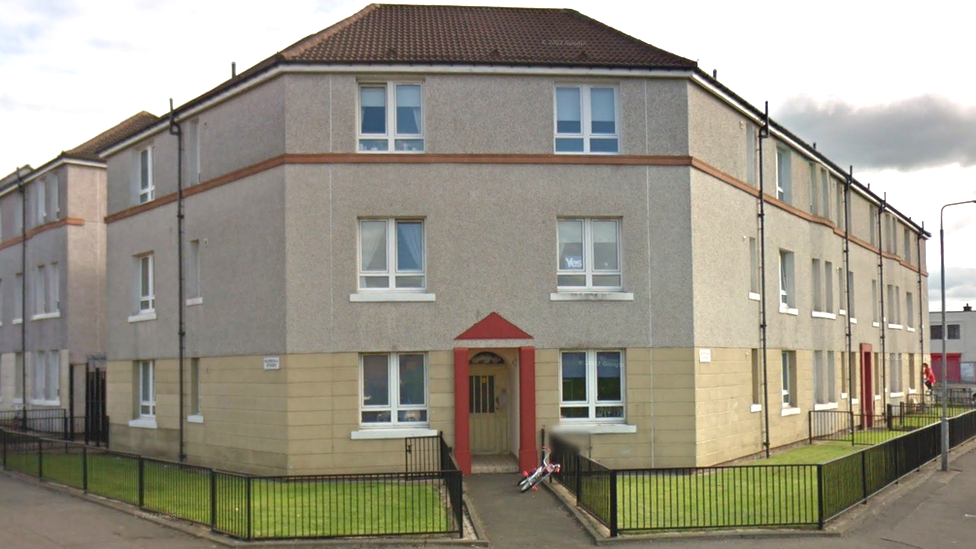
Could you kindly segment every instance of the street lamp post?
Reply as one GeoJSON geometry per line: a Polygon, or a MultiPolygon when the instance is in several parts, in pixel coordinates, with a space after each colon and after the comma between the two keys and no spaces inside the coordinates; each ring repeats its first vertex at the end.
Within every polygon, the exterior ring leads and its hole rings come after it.
{"type": "Polygon", "coordinates": [[[942,339],[941,358],[942,392],[941,433],[941,471],[948,472],[949,432],[947,410],[948,391],[947,384],[947,330],[946,307],[945,276],[944,245],[944,234],[943,217],[945,208],[951,206],[972,203],[976,204],[976,199],[943,205],[940,211],[940,240],[941,284],[942,318],[942,339]]]}

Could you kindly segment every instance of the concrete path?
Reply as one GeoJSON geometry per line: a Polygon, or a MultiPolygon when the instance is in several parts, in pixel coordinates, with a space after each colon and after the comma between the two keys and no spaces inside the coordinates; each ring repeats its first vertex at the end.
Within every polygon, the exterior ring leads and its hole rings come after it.
{"type": "Polygon", "coordinates": [[[119,511],[38,485],[33,481],[0,473],[0,549],[52,549],[56,548],[87,549],[198,549],[218,547],[211,543],[119,511]]]}

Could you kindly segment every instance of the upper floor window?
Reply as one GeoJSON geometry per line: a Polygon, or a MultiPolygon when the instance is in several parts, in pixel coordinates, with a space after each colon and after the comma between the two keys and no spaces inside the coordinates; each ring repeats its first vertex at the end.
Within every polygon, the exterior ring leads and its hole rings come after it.
{"type": "Polygon", "coordinates": [[[608,351],[563,351],[560,356],[561,397],[560,412],[560,419],[599,420],[621,421],[624,417],[623,354],[619,351],[608,351]]]}
{"type": "Polygon", "coordinates": [[[911,247],[912,241],[912,235],[911,231],[908,227],[904,227],[904,258],[907,263],[912,263],[912,251],[911,247]]]}
{"type": "Polygon", "coordinates": [[[779,275],[780,287],[779,291],[780,297],[780,311],[783,312],[796,307],[794,285],[794,253],[786,250],[780,250],[779,267],[779,275]]]}
{"type": "Polygon", "coordinates": [[[35,226],[43,224],[47,221],[47,209],[46,186],[46,179],[36,180],[34,184],[34,194],[36,210],[35,217],[35,226]]]}
{"type": "Polygon", "coordinates": [[[782,201],[788,204],[792,204],[792,192],[791,173],[790,154],[788,150],[781,148],[777,148],[776,162],[777,188],[777,198],[782,201]]]}
{"type": "Polygon", "coordinates": [[[424,152],[423,115],[423,96],[421,83],[381,83],[379,84],[364,84],[360,86],[360,98],[359,151],[364,152],[424,152]]]}
{"type": "Polygon", "coordinates": [[[361,355],[361,423],[365,425],[375,425],[380,424],[414,426],[428,422],[427,385],[427,366],[426,355],[418,353],[403,354],[391,353],[361,355]]]}
{"type": "Polygon", "coordinates": [[[360,290],[405,290],[422,291],[426,288],[425,271],[425,240],[423,220],[395,219],[362,219],[360,223],[360,246],[359,285],[360,290]]]}
{"type": "Polygon", "coordinates": [[[622,284],[619,238],[619,221],[610,219],[566,219],[558,221],[558,250],[557,283],[558,288],[575,289],[621,290],[622,284]]]}
{"type": "Polygon", "coordinates": [[[137,191],[138,203],[141,204],[154,200],[155,196],[155,189],[153,179],[153,151],[152,147],[148,147],[139,151],[135,177],[137,191]]]}
{"type": "Polygon", "coordinates": [[[154,361],[138,361],[136,364],[138,375],[138,410],[137,417],[144,418],[154,418],[156,414],[156,404],[155,400],[156,392],[154,361]]]}
{"type": "Polygon", "coordinates": [[[138,290],[137,297],[138,301],[137,310],[138,313],[148,313],[154,311],[154,255],[151,253],[136,258],[137,262],[137,286],[138,290]]]}
{"type": "Polygon", "coordinates": [[[585,85],[557,86],[555,90],[555,153],[595,153],[614,154],[619,152],[619,136],[617,109],[617,88],[585,85]]]}

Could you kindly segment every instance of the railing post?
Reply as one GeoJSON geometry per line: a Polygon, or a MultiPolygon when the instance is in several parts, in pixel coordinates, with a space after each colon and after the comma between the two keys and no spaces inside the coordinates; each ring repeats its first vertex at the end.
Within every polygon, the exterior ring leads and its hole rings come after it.
{"type": "Polygon", "coordinates": [[[619,532],[618,517],[618,506],[617,495],[618,491],[617,484],[617,471],[611,469],[610,474],[610,537],[617,537],[619,532]]]}
{"type": "Polygon", "coordinates": [[[459,539],[464,539],[463,500],[463,486],[462,473],[458,470],[451,471],[455,494],[455,501],[456,503],[454,511],[458,526],[459,535],[459,539]]]}
{"type": "Polygon", "coordinates": [[[819,529],[823,530],[825,525],[825,490],[823,468],[825,467],[820,463],[817,467],[818,495],[818,525],[819,529]]]}
{"type": "MultiPolygon", "coordinates": [[[[856,429],[854,417],[854,412],[849,410],[850,418],[850,430],[851,440],[852,446],[855,446],[855,433],[856,429]]],[[[849,394],[849,398],[853,399],[853,396],[849,394]]]]}
{"type": "Polygon", "coordinates": [[[575,464],[575,483],[574,490],[576,497],[576,505],[579,506],[581,497],[582,485],[582,458],[578,451],[574,453],[575,464]]]}
{"type": "Polygon", "coordinates": [[[141,509],[144,505],[144,461],[142,456],[140,454],[138,461],[138,504],[141,509]]]}
{"type": "Polygon", "coordinates": [[[866,458],[866,451],[862,450],[860,453],[861,457],[862,481],[862,494],[863,496],[862,503],[866,505],[867,503],[868,492],[867,483],[866,458]]]}
{"type": "Polygon", "coordinates": [[[214,469],[210,469],[211,515],[210,519],[212,531],[216,529],[217,511],[217,488],[216,473],[214,469]]]}
{"type": "Polygon", "coordinates": [[[247,529],[246,539],[249,541],[252,540],[252,503],[251,499],[252,483],[252,479],[249,475],[246,479],[246,497],[247,519],[246,525],[247,529]]]}
{"type": "Polygon", "coordinates": [[[7,441],[8,437],[6,431],[0,431],[0,438],[2,438],[2,464],[4,469],[8,468],[7,467],[7,441]]]}
{"type": "Polygon", "coordinates": [[[41,438],[37,438],[38,448],[38,478],[43,479],[43,457],[42,459],[43,451],[43,446],[41,438]]]}
{"type": "Polygon", "coordinates": [[[83,473],[82,477],[83,491],[88,492],[88,465],[87,446],[83,446],[82,457],[82,461],[83,473]]]}
{"type": "Polygon", "coordinates": [[[813,424],[812,426],[813,418],[813,411],[808,411],[808,438],[809,444],[813,444],[813,424]]]}

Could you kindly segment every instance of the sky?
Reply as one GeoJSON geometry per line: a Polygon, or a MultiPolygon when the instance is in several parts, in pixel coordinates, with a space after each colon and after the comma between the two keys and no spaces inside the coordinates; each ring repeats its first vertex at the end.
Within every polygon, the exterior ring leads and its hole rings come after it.
{"type": "MultiPolygon", "coordinates": [[[[749,102],[760,107],[768,100],[772,117],[840,165],[853,167],[856,178],[932,233],[927,252],[930,310],[941,310],[939,263],[939,211],[943,204],[976,199],[976,97],[968,64],[973,50],[971,21],[976,20],[976,2],[927,1],[921,10],[878,0],[799,2],[767,1],[591,1],[561,0],[400,2],[571,8],[658,47],[693,60],[749,102]]],[[[171,97],[178,106],[229,78],[231,61],[242,71],[285,47],[362,9],[368,2],[339,0],[279,0],[270,3],[223,0],[0,0],[0,173],[6,174],[25,164],[40,165],[141,110],[164,115],[171,97]]],[[[947,310],[960,310],[964,303],[976,304],[976,203],[944,210],[947,310]]]]}

